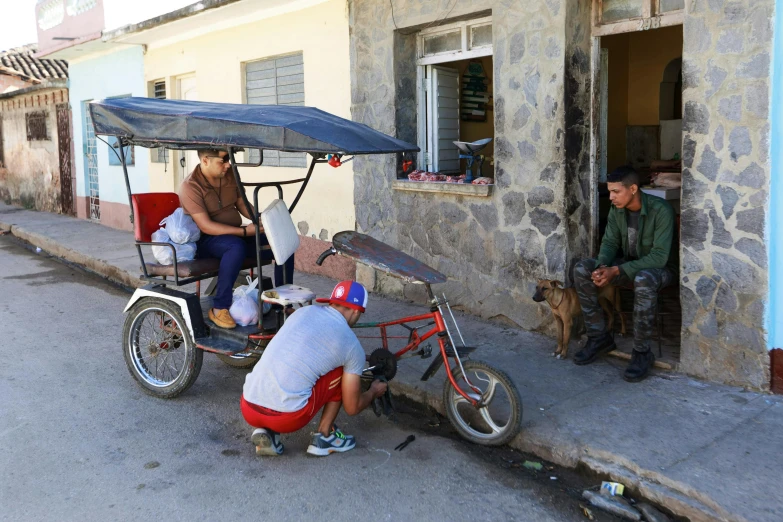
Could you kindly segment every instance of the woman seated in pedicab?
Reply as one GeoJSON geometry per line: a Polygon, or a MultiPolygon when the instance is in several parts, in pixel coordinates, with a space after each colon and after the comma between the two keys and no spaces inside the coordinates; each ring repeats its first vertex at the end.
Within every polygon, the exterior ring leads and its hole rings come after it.
{"type": "MultiPolygon", "coordinates": [[[[246,258],[256,258],[255,226],[252,222],[253,209],[249,209],[240,195],[238,185],[231,170],[229,156],[226,151],[211,149],[202,149],[197,151],[200,162],[182,183],[179,194],[184,213],[191,216],[202,233],[197,243],[197,258],[216,258],[220,260],[217,284],[212,307],[208,313],[209,319],[222,328],[234,328],[236,323],[229,313],[232,301],[234,283],[246,258]],[[242,225],[242,215],[252,223],[242,225]]],[[[294,258],[292,254],[282,267],[275,264],[275,286],[293,282],[294,258]]],[[[271,250],[261,250],[261,258],[268,261],[273,258],[271,250]]],[[[262,246],[268,245],[267,237],[260,229],[262,246]]]]}

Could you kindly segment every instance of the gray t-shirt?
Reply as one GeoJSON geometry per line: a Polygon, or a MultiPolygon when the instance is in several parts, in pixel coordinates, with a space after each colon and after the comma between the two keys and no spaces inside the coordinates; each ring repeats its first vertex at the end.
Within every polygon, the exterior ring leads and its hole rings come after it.
{"type": "Polygon", "coordinates": [[[637,245],[638,239],[638,234],[640,211],[632,212],[634,211],[628,211],[628,218],[627,222],[628,226],[628,242],[629,252],[625,253],[625,259],[637,259],[638,255],[637,245]]]}
{"type": "Polygon", "coordinates": [[[290,316],[266,348],[263,355],[246,379],[243,389],[243,395],[246,401],[279,412],[297,412],[305,406],[312,393],[312,389],[319,378],[337,367],[343,367],[345,373],[360,375],[365,364],[365,353],[359,341],[342,315],[330,306],[312,305],[299,309],[290,316]]]}

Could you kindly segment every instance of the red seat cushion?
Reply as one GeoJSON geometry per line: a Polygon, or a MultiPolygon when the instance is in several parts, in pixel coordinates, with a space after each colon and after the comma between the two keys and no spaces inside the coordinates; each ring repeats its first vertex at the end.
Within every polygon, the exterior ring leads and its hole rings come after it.
{"type": "Polygon", "coordinates": [[[151,242],[151,234],[160,229],[160,222],[165,218],[172,214],[180,205],[180,201],[177,193],[138,193],[131,196],[133,205],[134,223],[134,233],[136,241],[151,242]]]}

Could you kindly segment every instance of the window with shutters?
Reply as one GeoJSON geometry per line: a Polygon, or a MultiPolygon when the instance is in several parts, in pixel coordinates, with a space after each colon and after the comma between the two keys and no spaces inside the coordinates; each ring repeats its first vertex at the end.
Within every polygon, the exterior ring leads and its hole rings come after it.
{"type": "Polygon", "coordinates": [[[632,32],[682,24],[684,17],[685,0],[593,0],[593,36],[604,36],[621,33],[632,32]]]}
{"type": "MultiPolygon", "coordinates": [[[[467,173],[468,165],[465,158],[460,158],[460,152],[455,142],[473,142],[494,137],[493,86],[493,42],[491,16],[427,29],[420,32],[418,38],[417,74],[418,78],[418,144],[421,150],[416,161],[415,170],[431,174],[445,174],[450,181],[456,176],[467,173]]],[[[484,160],[481,167],[474,163],[471,170],[473,177],[494,177],[493,157],[494,149],[491,143],[479,151],[484,160]]],[[[407,172],[402,172],[402,178],[410,179],[407,172]]]]}
{"type": "Polygon", "coordinates": [[[44,111],[29,112],[25,115],[26,121],[26,132],[28,141],[44,141],[49,140],[47,125],[48,114],[44,111]]]}
{"type": "MultiPolygon", "coordinates": [[[[265,59],[246,63],[244,67],[245,71],[246,100],[247,104],[304,106],[305,97],[304,84],[303,54],[301,53],[265,59]]],[[[296,167],[307,167],[307,159],[305,153],[264,150],[263,166],[296,167]]],[[[249,155],[248,161],[254,163],[258,161],[258,151],[252,150],[249,155]]]]}
{"type": "MultiPolygon", "coordinates": [[[[149,83],[149,87],[148,88],[150,97],[157,99],[167,99],[166,82],[161,79],[149,83]]],[[[169,150],[162,147],[150,149],[151,158],[151,162],[156,163],[163,163],[167,164],[169,160],[169,150]]]]}

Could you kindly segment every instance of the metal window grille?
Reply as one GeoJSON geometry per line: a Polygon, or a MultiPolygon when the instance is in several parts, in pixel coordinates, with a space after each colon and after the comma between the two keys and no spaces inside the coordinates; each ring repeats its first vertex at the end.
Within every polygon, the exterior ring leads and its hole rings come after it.
{"type": "MultiPolygon", "coordinates": [[[[245,76],[247,104],[304,106],[304,86],[303,53],[251,62],[247,64],[245,76]]],[[[265,151],[263,165],[268,166],[293,167],[307,167],[307,162],[306,154],[274,151],[265,151]]],[[[249,161],[254,162],[258,161],[258,151],[250,150],[249,161]]]]}
{"type": "Polygon", "coordinates": [[[99,181],[97,157],[97,141],[95,136],[90,114],[88,108],[85,112],[85,133],[86,143],[85,152],[87,163],[87,173],[89,206],[90,219],[96,220],[100,220],[100,208],[99,181]]]}
{"type": "MultiPolygon", "coordinates": [[[[159,147],[151,150],[151,161],[154,163],[168,163],[169,159],[169,150],[163,147],[159,147]]],[[[165,80],[154,81],[152,87],[152,94],[155,99],[167,99],[166,85],[165,80]]]]}
{"type": "Polygon", "coordinates": [[[26,113],[26,129],[28,141],[44,141],[49,139],[47,129],[47,113],[44,111],[39,111],[35,112],[26,113]]]}

